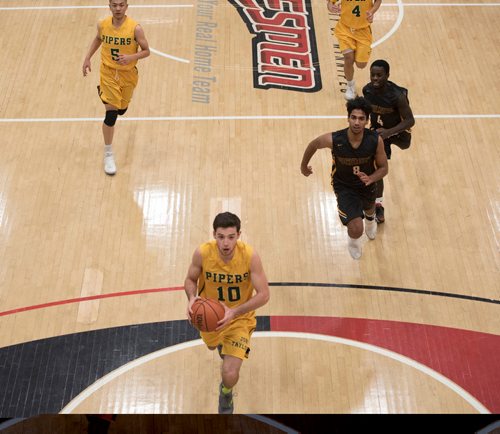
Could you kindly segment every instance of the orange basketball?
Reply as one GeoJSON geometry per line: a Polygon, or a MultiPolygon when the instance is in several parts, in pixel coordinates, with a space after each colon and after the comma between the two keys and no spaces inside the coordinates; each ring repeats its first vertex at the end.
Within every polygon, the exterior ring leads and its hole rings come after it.
{"type": "Polygon", "coordinates": [[[223,318],[225,313],[224,307],[216,300],[201,298],[195,301],[192,306],[191,322],[194,327],[203,332],[209,332],[214,331],[217,326],[217,322],[223,318]]]}

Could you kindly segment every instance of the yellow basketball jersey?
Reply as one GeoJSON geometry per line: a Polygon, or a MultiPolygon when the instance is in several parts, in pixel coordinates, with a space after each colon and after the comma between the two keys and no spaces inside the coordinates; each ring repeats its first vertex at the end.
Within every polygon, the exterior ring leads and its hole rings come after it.
{"type": "Polygon", "coordinates": [[[135,67],[137,60],[126,65],[119,65],[117,62],[119,54],[135,54],[138,50],[138,44],[135,38],[135,29],[137,25],[136,21],[127,16],[122,25],[118,28],[114,27],[112,23],[112,15],[99,22],[99,35],[101,39],[101,62],[111,68],[121,70],[130,70],[135,67]]]}
{"type": "MultiPolygon", "coordinates": [[[[254,289],[251,281],[250,268],[250,264],[253,251],[252,247],[243,242],[238,240],[235,249],[234,255],[230,262],[226,264],[219,256],[217,245],[215,240],[200,245],[200,250],[202,258],[202,272],[198,281],[198,295],[205,298],[217,299],[230,308],[240,305],[247,301],[252,297],[254,289]]],[[[255,310],[242,315],[242,317],[255,317],[255,310]]]]}
{"type": "Polygon", "coordinates": [[[346,26],[354,29],[358,29],[366,27],[370,25],[366,18],[366,14],[373,6],[373,0],[341,0],[341,8],[340,21],[346,26]]]}

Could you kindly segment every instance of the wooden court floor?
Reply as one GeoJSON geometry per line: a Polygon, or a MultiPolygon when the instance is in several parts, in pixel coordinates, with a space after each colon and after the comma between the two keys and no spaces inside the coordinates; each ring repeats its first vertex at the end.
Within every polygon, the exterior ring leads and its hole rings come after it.
{"type": "MultiPolygon", "coordinates": [[[[331,30],[336,18],[327,13],[324,2],[163,1],[131,0],[128,14],[141,23],[152,50],[151,56],[139,62],[139,83],[127,114],[118,121],[113,145],[119,172],[113,177],[104,175],[101,126],[104,110],[95,90],[99,80],[99,51],[93,58],[91,74],[83,79],[80,69],[99,19],[107,15],[106,0],[0,0],[0,21],[4,53],[0,73],[0,417],[23,417],[46,413],[184,414],[217,412],[219,357],[205,349],[185,319],[186,298],[181,288],[194,248],[211,237],[211,223],[217,211],[230,210],[242,218],[242,238],[258,250],[271,286],[271,301],[258,312],[258,328],[236,389],[236,413],[500,413],[500,161],[499,132],[500,2],[385,2],[375,17],[372,59],[385,58],[391,65],[391,80],[409,89],[410,103],[416,118],[411,149],[394,150],[385,184],[386,219],[373,242],[364,237],[362,258],[356,262],[347,254],[347,235],[337,215],[336,201],[329,182],[331,158],[326,151],[312,158],[313,176],[304,178],[299,169],[304,148],[315,136],[347,126],[341,60],[331,30]],[[277,41],[292,37],[301,41],[300,50],[283,43],[276,49],[277,41]]],[[[358,93],[368,81],[368,70],[356,71],[358,93]]]]}

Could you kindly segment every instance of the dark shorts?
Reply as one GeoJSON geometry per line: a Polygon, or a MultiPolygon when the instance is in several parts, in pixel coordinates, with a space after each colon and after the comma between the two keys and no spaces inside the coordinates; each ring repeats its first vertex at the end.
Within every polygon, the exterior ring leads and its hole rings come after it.
{"type": "Polygon", "coordinates": [[[411,133],[407,131],[403,131],[398,134],[384,140],[384,146],[387,157],[389,160],[391,157],[391,143],[397,146],[401,149],[406,149],[410,147],[411,141],[411,133]]]}
{"type": "Polygon", "coordinates": [[[337,206],[340,219],[343,225],[347,225],[352,219],[359,217],[364,218],[364,214],[363,210],[367,210],[374,206],[374,204],[376,197],[376,184],[373,184],[367,187],[357,189],[345,186],[335,182],[334,191],[337,197],[337,206]]]}

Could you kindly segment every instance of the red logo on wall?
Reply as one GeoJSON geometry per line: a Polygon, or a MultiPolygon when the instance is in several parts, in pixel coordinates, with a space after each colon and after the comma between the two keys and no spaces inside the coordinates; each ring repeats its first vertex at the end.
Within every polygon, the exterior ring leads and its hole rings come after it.
{"type": "Polygon", "coordinates": [[[307,92],[317,92],[322,88],[315,36],[311,4],[305,0],[229,0],[236,9],[247,26],[250,33],[255,34],[252,43],[253,47],[254,87],[264,89],[275,88],[307,92]]]}

